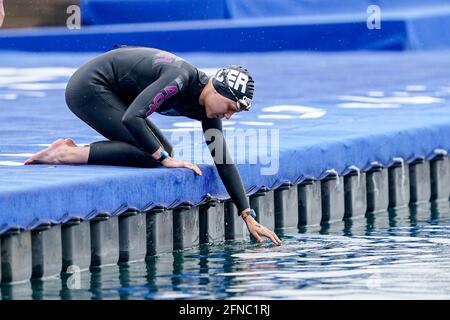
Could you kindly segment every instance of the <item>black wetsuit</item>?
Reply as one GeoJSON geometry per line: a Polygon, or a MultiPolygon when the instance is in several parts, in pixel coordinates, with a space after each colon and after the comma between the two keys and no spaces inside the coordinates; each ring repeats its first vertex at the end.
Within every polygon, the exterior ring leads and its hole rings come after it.
{"type": "MultiPolygon", "coordinates": [[[[109,140],[91,143],[88,164],[146,167],[156,167],[161,165],[151,156],[161,146],[173,156],[173,147],[163,134],[148,117],[154,112],[169,116],[182,116],[201,121],[203,132],[209,129],[218,129],[223,147],[223,159],[216,159],[214,150],[210,149],[220,176],[232,200],[240,211],[249,207],[239,172],[230,157],[222,131],[221,118],[207,118],[204,105],[199,104],[199,96],[209,79],[207,75],[186,61],[168,52],[152,48],[123,46],[102,54],[83,65],[72,75],[67,85],[65,93],[66,102],[71,111],[91,127],[109,140]]],[[[206,140],[209,147],[213,141],[206,140]]]]}

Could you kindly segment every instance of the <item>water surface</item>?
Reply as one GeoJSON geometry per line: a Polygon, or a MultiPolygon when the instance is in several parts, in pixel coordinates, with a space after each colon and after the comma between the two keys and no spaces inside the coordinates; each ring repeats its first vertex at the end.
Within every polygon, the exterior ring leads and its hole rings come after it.
{"type": "Polygon", "coordinates": [[[421,205],[401,210],[393,210],[351,220],[333,222],[327,225],[285,230],[278,233],[283,241],[282,247],[276,247],[268,241],[262,245],[248,241],[229,241],[212,245],[202,245],[197,248],[171,254],[163,254],[123,266],[109,266],[79,273],[79,282],[68,275],[12,285],[1,285],[1,298],[6,299],[425,299],[450,299],[450,214],[448,202],[421,205]]]}

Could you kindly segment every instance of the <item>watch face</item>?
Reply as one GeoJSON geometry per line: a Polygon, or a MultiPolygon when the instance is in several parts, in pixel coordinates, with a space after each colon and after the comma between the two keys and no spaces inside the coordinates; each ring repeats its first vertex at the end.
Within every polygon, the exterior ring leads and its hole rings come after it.
{"type": "Polygon", "coordinates": [[[169,155],[167,151],[164,150],[160,152],[160,158],[159,156],[158,161],[160,161],[160,162],[167,158],[168,156],[169,158],[169,155]]]}

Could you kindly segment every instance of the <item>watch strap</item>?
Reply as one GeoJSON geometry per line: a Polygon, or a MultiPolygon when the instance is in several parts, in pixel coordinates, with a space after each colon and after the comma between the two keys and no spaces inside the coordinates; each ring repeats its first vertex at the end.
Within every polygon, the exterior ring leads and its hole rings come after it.
{"type": "Polygon", "coordinates": [[[169,157],[169,155],[167,151],[163,150],[160,152],[160,156],[157,160],[160,162],[161,162],[168,157],[169,157]]]}
{"type": "Polygon", "coordinates": [[[242,218],[243,219],[245,220],[248,215],[250,215],[255,218],[256,218],[256,213],[254,209],[250,209],[250,210],[244,212],[240,214],[242,218]]]}

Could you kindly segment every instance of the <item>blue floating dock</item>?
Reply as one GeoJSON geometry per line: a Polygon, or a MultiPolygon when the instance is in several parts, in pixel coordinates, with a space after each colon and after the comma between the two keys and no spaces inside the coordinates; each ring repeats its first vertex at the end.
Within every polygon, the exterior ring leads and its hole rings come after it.
{"type": "MultiPolygon", "coordinates": [[[[449,51],[434,52],[370,53],[363,52],[310,54],[295,52],[229,54],[197,53],[181,54],[185,58],[209,73],[225,64],[238,63],[247,66],[254,75],[256,86],[254,106],[251,111],[236,114],[229,120],[223,120],[226,138],[230,147],[237,131],[246,134],[253,145],[268,146],[265,159],[258,156],[258,149],[248,148],[248,154],[242,163],[236,157],[235,148],[230,148],[251,202],[255,207],[261,207],[257,219],[270,227],[299,226],[302,222],[315,224],[387,209],[388,204],[403,206],[410,201],[420,201],[417,186],[421,174],[429,180],[431,197],[448,199],[448,180],[440,181],[439,177],[448,175],[447,153],[450,149],[450,68],[449,51]],[[361,195],[343,188],[350,181],[354,185],[367,180],[367,209],[361,195]],[[283,200],[283,195],[304,199],[302,216],[289,216],[288,212],[299,210],[283,200]],[[384,188],[382,197],[374,189],[389,182],[398,185],[397,189],[384,188]],[[400,169],[408,172],[408,183],[395,171],[401,161],[400,169]],[[323,195],[309,193],[315,184],[323,195]],[[416,197],[399,196],[405,189],[416,197]],[[254,155],[259,163],[249,163],[254,155]],[[306,208],[315,208],[305,216],[306,208]],[[422,171],[424,162],[429,171],[422,171]]],[[[164,226],[171,235],[161,235],[174,243],[176,250],[211,241],[220,241],[245,234],[241,221],[227,219],[234,210],[226,201],[229,197],[218,175],[203,139],[199,123],[186,118],[162,116],[154,113],[151,117],[173,143],[176,156],[199,164],[204,175],[196,176],[191,170],[159,168],[155,169],[85,165],[22,165],[24,160],[56,139],[69,137],[81,145],[104,139],[70,112],[64,101],[64,87],[69,77],[79,66],[100,53],[57,53],[35,54],[20,52],[1,52],[0,57],[0,221],[1,246],[13,253],[13,246],[32,247],[32,239],[38,239],[41,246],[49,242],[41,238],[46,231],[43,226],[62,225],[62,237],[52,237],[61,241],[63,269],[79,260],[82,268],[125,261],[158,252],[158,248],[173,249],[153,234],[149,243],[137,245],[132,242],[148,238],[154,227],[164,226]],[[74,245],[76,234],[89,234],[92,240],[74,245]],[[173,225],[165,224],[162,212],[174,211],[173,225]],[[33,237],[11,238],[22,231],[32,232],[33,237]],[[137,225],[140,233],[132,236],[126,229],[137,225]],[[212,230],[215,220],[225,224],[222,229],[212,230]],[[195,229],[188,233],[179,232],[192,224],[195,229]],[[130,255],[127,248],[134,246],[137,251],[130,255]],[[218,216],[217,212],[225,212],[225,220],[218,216]],[[183,141],[179,137],[190,137],[190,142],[183,141]],[[148,217],[133,218],[146,212],[148,217]],[[81,251],[85,257],[76,257],[81,251]]],[[[34,274],[45,275],[54,271],[45,264],[48,259],[30,250],[29,256],[24,253],[23,261],[36,261],[34,274]]],[[[31,269],[2,280],[7,282],[31,277],[31,269]]],[[[9,273],[14,257],[2,257],[2,273],[9,273]]]]}

